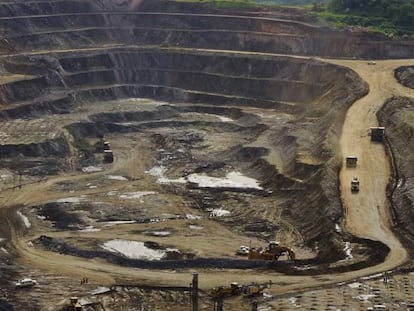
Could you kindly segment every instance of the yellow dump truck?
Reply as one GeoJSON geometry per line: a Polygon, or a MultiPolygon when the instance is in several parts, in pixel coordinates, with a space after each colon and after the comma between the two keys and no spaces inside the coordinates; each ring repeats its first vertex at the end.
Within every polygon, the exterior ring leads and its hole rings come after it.
{"type": "Polygon", "coordinates": [[[227,286],[219,286],[212,288],[210,292],[210,296],[213,298],[224,297],[228,297],[233,296],[240,295],[242,291],[242,287],[238,283],[234,282],[227,286]]]}
{"type": "Polygon", "coordinates": [[[278,260],[280,256],[287,254],[290,261],[291,260],[295,260],[295,255],[294,251],[289,248],[284,246],[280,246],[280,242],[270,242],[267,248],[263,250],[259,249],[251,248],[248,254],[248,259],[257,260],[278,260]]]}

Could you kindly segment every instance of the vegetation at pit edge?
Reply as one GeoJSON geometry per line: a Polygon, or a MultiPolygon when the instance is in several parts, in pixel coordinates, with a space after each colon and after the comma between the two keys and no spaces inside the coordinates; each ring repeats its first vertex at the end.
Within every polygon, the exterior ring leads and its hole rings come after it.
{"type": "Polygon", "coordinates": [[[311,0],[250,0],[253,2],[261,4],[270,5],[275,5],[294,6],[314,5],[318,5],[322,4],[327,3],[331,0],[317,0],[319,1],[311,0]]]}
{"type": "Polygon", "coordinates": [[[294,6],[304,6],[309,10],[310,14],[321,20],[327,21],[337,27],[352,26],[356,26],[383,33],[390,36],[414,35],[414,0],[179,0],[177,1],[196,2],[211,2],[220,7],[240,8],[275,5],[294,6]]]}
{"type": "MultiPolygon", "coordinates": [[[[294,6],[298,6],[309,5],[315,2],[314,0],[176,0],[184,2],[207,3],[213,3],[219,7],[243,8],[246,7],[259,7],[264,5],[268,6],[275,5],[294,6]]],[[[318,0],[318,3],[326,3],[331,0],[318,0]]]]}
{"type": "Polygon", "coordinates": [[[388,35],[395,36],[400,36],[406,34],[414,35],[414,0],[332,0],[327,4],[318,4],[314,3],[309,7],[312,14],[322,19],[332,23],[337,27],[346,26],[358,26],[381,32],[388,35]]]}
{"type": "Polygon", "coordinates": [[[259,5],[252,0],[177,0],[176,1],[180,2],[184,2],[205,3],[214,3],[218,7],[237,8],[254,7],[259,5]]]}

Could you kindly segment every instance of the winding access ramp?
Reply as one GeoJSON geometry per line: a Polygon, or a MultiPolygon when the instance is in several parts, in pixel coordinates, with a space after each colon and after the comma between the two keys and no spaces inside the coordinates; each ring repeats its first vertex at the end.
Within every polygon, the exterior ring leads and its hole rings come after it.
{"type": "Polygon", "coordinates": [[[368,132],[370,127],[379,126],[376,114],[388,98],[395,96],[401,96],[414,97],[414,90],[405,87],[396,81],[394,74],[395,69],[401,66],[414,64],[414,60],[392,60],[380,61],[375,65],[370,65],[364,61],[332,60],[324,60],[332,63],[350,68],[359,74],[363,80],[369,84],[369,93],[352,105],[348,111],[344,123],[340,143],[342,157],[353,155],[358,157],[358,164],[356,168],[348,168],[343,164],[340,174],[340,185],[341,197],[345,211],[345,226],[347,231],[357,236],[382,242],[389,247],[390,251],[384,263],[372,268],[381,271],[395,268],[408,260],[407,252],[392,230],[392,219],[391,208],[386,193],[386,187],[392,180],[391,160],[386,153],[384,144],[371,142],[368,132]],[[360,193],[352,193],[350,189],[350,182],[353,177],[358,177],[360,181],[360,193]]]}
{"type": "MultiPolygon", "coordinates": [[[[241,273],[237,270],[211,271],[203,275],[199,285],[203,288],[209,288],[219,283],[226,283],[229,279],[243,283],[250,282],[254,273],[254,281],[265,282],[270,279],[276,284],[284,285],[272,287],[272,293],[277,295],[315,287],[350,281],[365,276],[393,269],[405,263],[408,259],[408,253],[392,230],[392,220],[389,203],[386,196],[386,187],[391,181],[392,176],[389,157],[386,155],[384,145],[371,143],[368,134],[369,127],[378,125],[376,114],[387,99],[395,95],[414,97],[414,91],[399,84],[394,77],[394,70],[400,66],[413,64],[414,60],[396,60],[378,61],[376,66],[369,66],[366,61],[322,59],[325,61],[350,68],[360,75],[369,85],[369,93],[353,104],[346,115],[340,140],[342,157],[355,154],[358,158],[358,168],[351,170],[344,168],[339,172],[341,197],[345,210],[345,227],[347,231],[356,236],[382,242],[390,248],[390,253],[383,263],[360,270],[341,273],[313,276],[291,276],[273,272],[264,272],[252,271],[248,273],[241,273]],[[350,180],[355,175],[359,177],[362,187],[358,194],[352,194],[350,190],[350,180]]],[[[59,273],[80,275],[93,273],[102,283],[111,284],[116,280],[129,279],[141,280],[147,284],[180,285],[188,281],[188,273],[177,273],[169,271],[151,271],[121,267],[100,261],[55,254],[27,247],[25,238],[19,237],[18,232],[13,232],[14,244],[25,263],[59,273]]],[[[30,204],[34,203],[32,193],[47,193],[45,185],[27,185],[22,193],[12,195],[7,205],[30,204]]],[[[47,185],[51,186],[61,178],[48,180],[47,185]]],[[[66,180],[76,180],[76,176],[66,176],[66,180]]]]}

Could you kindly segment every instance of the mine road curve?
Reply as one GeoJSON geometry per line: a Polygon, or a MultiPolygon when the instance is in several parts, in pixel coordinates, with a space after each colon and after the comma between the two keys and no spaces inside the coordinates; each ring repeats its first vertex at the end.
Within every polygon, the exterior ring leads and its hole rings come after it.
{"type": "Polygon", "coordinates": [[[326,61],[353,69],[364,80],[369,84],[369,94],[353,104],[348,111],[344,122],[340,144],[342,156],[353,155],[358,156],[358,163],[357,168],[346,168],[345,164],[340,171],[340,187],[341,197],[345,210],[345,226],[347,231],[357,236],[379,241],[387,245],[391,250],[384,263],[371,268],[382,271],[394,268],[404,263],[408,258],[407,252],[392,231],[392,220],[390,207],[386,195],[386,187],[392,178],[390,160],[386,155],[384,145],[379,143],[371,143],[368,133],[369,126],[379,126],[376,114],[386,100],[394,95],[414,97],[414,90],[405,87],[398,83],[394,76],[394,70],[400,66],[414,64],[414,60],[398,60],[380,61],[375,65],[368,65],[366,61],[325,60],[326,61]],[[350,182],[353,176],[360,178],[360,192],[356,194],[350,192],[350,182]]]}
{"type": "MultiPolygon", "coordinates": [[[[276,284],[270,291],[273,295],[283,294],[351,280],[395,268],[404,263],[408,258],[408,254],[392,231],[390,209],[385,194],[385,189],[391,175],[389,159],[387,158],[382,144],[372,144],[367,134],[368,127],[377,125],[376,113],[381,107],[386,99],[394,95],[410,96],[414,98],[414,90],[403,87],[394,79],[394,69],[400,66],[414,64],[414,60],[398,60],[378,61],[377,66],[368,66],[366,61],[323,60],[332,63],[348,67],[357,72],[370,86],[370,93],[353,104],[347,113],[340,143],[343,155],[353,154],[359,157],[358,169],[351,171],[344,168],[340,173],[340,185],[345,211],[345,226],[350,233],[382,242],[390,247],[391,251],[383,263],[360,270],[343,273],[314,276],[291,276],[273,272],[247,271],[241,274],[239,270],[220,270],[200,271],[200,287],[206,289],[219,284],[226,284],[230,280],[242,283],[248,283],[252,281],[265,282],[270,279],[276,284]],[[355,174],[361,179],[361,190],[359,194],[351,195],[349,186],[350,180],[355,174]]],[[[42,268],[50,272],[76,276],[85,275],[93,275],[96,281],[109,285],[124,280],[132,280],[148,284],[181,286],[187,284],[191,277],[190,272],[155,271],[135,269],[117,266],[98,260],[86,260],[81,258],[47,252],[27,246],[26,242],[34,236],[21,237],[10,224],[13,244],[21,255],[22,262],[30,266],[42,268]]],[[[33,197],[45,199],[51,196],[46,189],[46,185],[50,186],[65,176],[49,180],[43,185],[34,184],[25,186],[21,191],[10,195],[6,206],[37,203],[33,197]]],[[[79,176],[66,176],[67,180],[79,178],[79,176]]],[[[226,51],[237,54],[238,52],[226,51]]]]}

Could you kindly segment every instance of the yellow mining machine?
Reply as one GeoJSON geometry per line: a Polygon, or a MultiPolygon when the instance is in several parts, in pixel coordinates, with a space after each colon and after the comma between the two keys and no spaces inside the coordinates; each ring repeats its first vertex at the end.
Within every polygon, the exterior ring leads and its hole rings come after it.
{"type": "Polygon", "coordinates": [[[258,283],[254,282],[250,284],[246,285],[243,286],[243,296],[246,297],[252,297],[259,296],[263,295],[263,291],[267,288],[270,288],[273,283],[271,281],[264,283],[258,283]]]}
{"type": "Polygon", "coordinates": [[[235,282],[234,282],[227,286],[218,286],[211,289],[210,294],[211,298],[227,297],[240,295],[242,292],[242,286],[235,282]]]}
{"type": "Polygon", "coordinates": [[[247,298],[252,297],[263,295],[263,291],[267,288],[270,288],[273,282],[271,281],[264,283],[258,283],[254,282],[250,284],[245,285],[241,285],[235,282],[234,282],[227,286],[219,286],[215,287],[210,290],[210,296],[215,300],[223,299],[223,298],[242,295],[247,298]]]}
{"type": "Polygon", "coordinates": [[[62,310],[67,311],[82,311],[82,307],[80,303],[79,302],[78,297],[71,297],[70,300],[69,305],[68,305],[62,310]]]}
{"type": "Polygon", "coordinates": [[[267,248],[262,250],[263,249],[260,249],[250,248],[248,255],[248,259],[257,260],[278,260],[279,257],[286,254],[288,255],[289,260],[295,260],[295,255],[294,251],[289,248],[285,246],[280,246],[280,242],[270,242],[267,248]]]}

